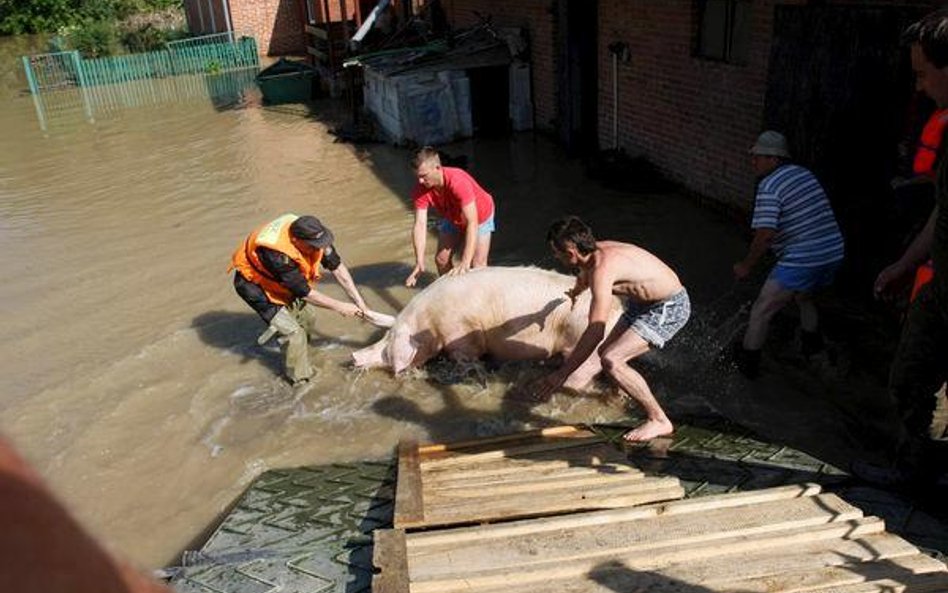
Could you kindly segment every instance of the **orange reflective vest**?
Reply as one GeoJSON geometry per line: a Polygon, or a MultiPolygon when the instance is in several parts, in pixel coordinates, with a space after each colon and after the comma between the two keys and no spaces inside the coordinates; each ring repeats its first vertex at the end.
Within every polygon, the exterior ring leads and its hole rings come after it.
{"type": "MultiPolygon", "coordinates": [[[[935,176],[935,166],[944,138],[945,132],[948,127],[948,109],[942,109],[934,112],[924,126],[913,163],[913,172],[919,175],[923,175],[933,180],[935,176]]],[[[917,268],[910,298],[913,302],[921,287],[931,281],[934,271],[930,260],[917,268]]]]}
{"type": "Polygon", "coordinates": [[[934,112],[924,126],[913,162],[913,173],[934,178],[934,167],[943,142],[945,130],[948,125],[948,109],[942,109],[934,112]]]}
{"type": "Polygon", "coordinates": [[[932,261],[930,260],[917,267],[913,286],[910,297],[910,301],[914,301],[921,288],[932,280],[934,276],[934,270],[932,261]]]}
{"type": "Polygon", "coordinates": [[[291,291],[278,282],[262,263],[256,251],[257,247],[264,247],[282,253],[294,261],[311,287],[321,278],[320,265],[324,253],[323,249],[315,249],[307,255],[300,251],[293,243],[289,230],[291,224],[299,217],[294,214],[285,214],[262,226],[252,233],[247,238],[233,254],[231,269],[236,269],[246,280],[260,286],[272,302],[282,305],[287,305],[295,298],[291,291]]]}

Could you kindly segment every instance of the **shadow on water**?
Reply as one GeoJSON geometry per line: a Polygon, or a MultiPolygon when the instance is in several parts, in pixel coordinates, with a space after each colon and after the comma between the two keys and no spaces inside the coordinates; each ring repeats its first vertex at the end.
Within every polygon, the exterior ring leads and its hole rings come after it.
{"type": "Polygon", "coordinates": [[[281,375],[283,367],[282,358],[277,350],[257,346],[256,338],[264,331],[265,327],[260,317],[253,312],[241,313],[226,311],[210,311],[193,318],[191,325],[205,344],[240,356],[239,364],[254,362],[261,364],[276,375],[281,375]]]}

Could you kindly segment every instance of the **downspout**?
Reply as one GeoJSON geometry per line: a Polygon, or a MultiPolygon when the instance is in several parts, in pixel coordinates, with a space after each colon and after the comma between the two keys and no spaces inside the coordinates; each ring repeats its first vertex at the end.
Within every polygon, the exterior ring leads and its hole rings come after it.
{"type": "Polygon", "coordinates": [[[232,43],[234,42],[234,30],[230,12],[229,7],[229,0],[221,0],[221,5],[222,7],[228,34],[229,42],[232,43]]]}
{"type": "Polygon", "coordinates": [[[199,20],[200,30],[201,35],[206,34],[202,4],[200,0],[195,0],[195,4],[197,8],[199,20]]]}
{"type": "Polygon", "coordinates": [[[207,0],[207,4],[211,22],[211,33],[217,33],[216,22],[214,11],[212,4],[211,5],[211,0],[207,0]]]}
{"type": "Polygon", "coordinates": [[[615,150],[618,148],[618,134],[617,115],[618,111],[617,106],[617,54],[613,52],[612,55],[612,101],[613,105],[612,122],[612,134],[613,140],[612,149],[615,150]]]}
{"type": "Polygon", "coordinates": [[[608,49],[612,57],[612,112],[613,118],[612,122],[613,150],[618,150],[618,88],[617,83],[618,63],[620,59],[624,63],[628,62],[630,57],[629,45],[621,41],[617,41],[609,44],[608,49]]]}

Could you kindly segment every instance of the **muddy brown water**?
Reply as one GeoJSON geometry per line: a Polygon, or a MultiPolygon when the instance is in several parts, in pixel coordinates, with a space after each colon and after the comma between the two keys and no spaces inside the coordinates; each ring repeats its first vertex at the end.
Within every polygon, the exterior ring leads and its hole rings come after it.
{"type": "MultiPolygon", "coordinates": [[[[347,367],[349,352],[380,337],[374,328],[324,312],[311,355],[320,372],[312,389],[297,400],[279,378],[279,353],[254,343],[264,326],[234,293],[226,269],[232,250],[253,227],[286,211],[316,214],[333,227],[338,248],[371,306],[393,314],[415,294],[401,284],[411,265],[408,151],[383,144],[361,146],[335,142],[326,116],[334,106],[263,108],[253,87],[230,97],[186,96],[97,110],[93,122],[82,107],[47,113],[44,132],[14,57],[36,48],[35,39],[0,39],[3,72],[0,96],[0,249],[3,253],[0,428],[34,464],[83,523],[111,547],[146,568],[168,564],[224,510],[258,474],[266,469],[387,457],[401,437],[442,441],[560,422],[622,422],[629,416],[613,399],[562,396],[531,409],[512,405],[506,396],[511,388],[544,372],[537,364],[462,368],[442,363],[397,379],[382,371],[356,372],[347,367]]],[[[728,297],[739,306],[729,269],[747,245],[735,227],[680,195],[609,189],[586,177],[583,166],[541,136],[522,134],[508,138],[459,143],[446,150],[467,157],[469,170],[496,196],[498,207],[493,264],[554,266],[543,240],[550,220],[567,213],[583,213],[603,237],[638,242],[672,264],[690,289],[697,315],[681,345],[652,358],[648,376],[662,401],[696,399],[707,386],[690,380],[737,321],[723,316],[711,322],[700,317],[728,297]]],[[[343,293],[329,280],[324,289],[338,297],[343,293]]]]}

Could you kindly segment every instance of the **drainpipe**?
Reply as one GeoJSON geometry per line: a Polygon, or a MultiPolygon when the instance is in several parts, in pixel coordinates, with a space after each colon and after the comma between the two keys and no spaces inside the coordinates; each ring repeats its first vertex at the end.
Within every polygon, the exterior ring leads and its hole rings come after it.
{"type": "Polygon", "coordinates": [[[234,34],[233,25],[229,8],[229,0],[221,0],[221,4],[225,20],[225,25],[229,34],[228,38],[230,43],[234,43],[234,34]]]}
{"type": "Polygon", "coordinates": [[[612,52],[612,84],[613,112],[612,116],[613,131],[612,129],[613,143],[612,147],[614,151],[618,148],[617,103],[617,54],[612,52]]]}
{"type": "Polygon", "coordinates": [[[200,0],[196,0],[195,3],[198,12],[200,31],[201,34],[205,34],[206,32],[204,20],[203,9],[200,0]]]}
{"type": "Polygon", "coordinates": [[[216,21],[212,4],[211,5],[211,0],[207,0],[207,5],[210,17],[211,23],[211,33],[218,33],[216,26],[216,21]]]}
{"type": "Polygon", "coordinates": [[[617,70],[617,66],[620,59],[624,63],[629,61],[629,48],[627,43],[617,41],[609,44],[608,49],[612,58],[612,100],[613,114],[612,129],[613,141],[612,150],[618,150],[618,124],[617,120],[618,114],[617,70]]]}

